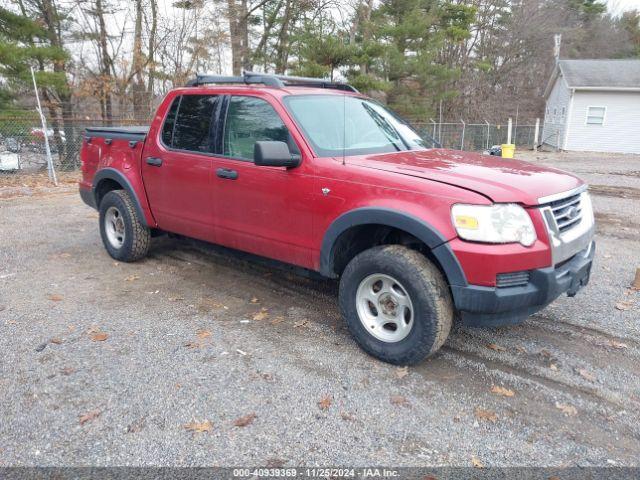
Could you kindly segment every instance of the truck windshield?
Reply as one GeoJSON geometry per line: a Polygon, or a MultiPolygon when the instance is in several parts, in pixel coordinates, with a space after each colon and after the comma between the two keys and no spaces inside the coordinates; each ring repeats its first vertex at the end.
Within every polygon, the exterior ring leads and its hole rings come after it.
{"type": "Polygon", "coordinates": [[[285,103],[319,156],[363,155],[411,150],[422,150],[436,145],[432,139],[421,135],[399,117],[378,103],[367,99],[344,95],[297,95],[285,97],[285,103]]]}

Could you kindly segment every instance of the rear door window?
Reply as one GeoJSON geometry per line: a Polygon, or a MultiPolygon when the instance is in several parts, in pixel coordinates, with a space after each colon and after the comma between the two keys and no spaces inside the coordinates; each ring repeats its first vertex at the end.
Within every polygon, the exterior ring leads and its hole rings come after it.
{"type": "Polygon", "coordinates": [[[171,106],[164,123],[162,131],[162,141],[165,145],[170,147],[172,143],[174,129],[176,116],[181,97],[177,95],[174,99],[171,106]]]}
{"type": "Polygon", "coordinates": [[[292,153],[300,153],[283,121],[273,107],[266,101],[260,98],[244,96],[234,96],[230,98],[227,114],[224,135],[223,155],[228,157],[253,161],[254,157],[254,146],[257,141],[281,141],[287,143],[292,153]]]}
{"type": "MultiPolygon", "coordinates": [[[[214,153],[214,130],[215,126],[214,117],[216,106],[219,96],[213,95],[183,95],[177,109],[177,114],[173,131],[172,140],[170,146],[175,149],[191,151],[202,153],[214,153]]],[[[170,119],[168,115],[167,122],[170,119]]]]}

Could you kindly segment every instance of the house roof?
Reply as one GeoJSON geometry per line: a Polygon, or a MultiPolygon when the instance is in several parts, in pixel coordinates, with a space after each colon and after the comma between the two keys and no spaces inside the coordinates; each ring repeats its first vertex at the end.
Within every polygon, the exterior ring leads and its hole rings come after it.
{"type": "Polygon", "coordinates": [[[556,66],[545,91],[545,98],[549,94],[557,77],[561,74],[564,78],[569,88],[587,90],[608,90],[612,91],[631,90],[640,90],[640,59],[599,59],[595,60],[560,60],[556,66]]]}

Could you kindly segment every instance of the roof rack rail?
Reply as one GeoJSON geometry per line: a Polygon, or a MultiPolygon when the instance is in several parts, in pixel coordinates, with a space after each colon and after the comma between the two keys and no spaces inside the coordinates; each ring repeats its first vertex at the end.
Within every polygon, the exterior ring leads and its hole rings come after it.
{"type": "Polygon", "coordinates": [[[196,75],[196,78],[187,82],[186,86],[198,86],[208,84],[261,84],[278,88],[283,88],[287,86],[301,86],[334,89],[354,92],[358,91],[352,86],[344,83],[334,82],[325,79],[302,77],[279,75],[268,74],[244,71],[242,76],[225,76],[203,75],[196,75]]]}

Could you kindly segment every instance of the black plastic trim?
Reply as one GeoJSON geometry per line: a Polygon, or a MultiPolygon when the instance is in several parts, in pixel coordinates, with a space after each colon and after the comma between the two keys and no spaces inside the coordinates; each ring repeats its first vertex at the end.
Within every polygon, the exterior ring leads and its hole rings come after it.
{"type": "Polygon", "coordinates": [[[138,198],[133,188],[127,178],[122,173],[115,169],[107,167],[100,170],[95,174],[93,182],[93,188],[92,192],[93,196],[93,203],[97,206],[94,208],[99,208],[96,195],[98,187],[101,181],[109,179],[114,181],[121,185],[123,189],[127,191],[133,202],[139,218],[143,225],[148,226],[146,219],[138,198]]]}
{"type": "Polygon", "coordinates": [[[97,209],[97,207],[95,197],[93,191],[80,187],[79,189],[79,193],[81,198],[85,204],[95,209],[97,209]]]}
{"type": "Polygon", "coordinates": [[[495,326],[519,323],[531,315],[542,309],[562,294],[573,296],[584,286],[588,283],[592,264],[595,253],[595,241],[587,249],[575,255],[571,260],[559,268],[549,267],[530,271],[530,280],[527,285],[503,288],[498,288],[469,285],[465,287],[457,286],[451,286],[456,309],[460,311],[463,323],[469,326],[495,326]]]}
{"type": "Polygon", "coordinates": [[[462,268],[443,235],[431,225],[424,221],[409,214],[391,209],[372,207],[365,207],[350,211],[340,216],[329,227],[322,241],[320,264],[320,272],[327,277],[335,278],[337,274],[334,270],[334,246],[336,241],[341,234],[353,226],[372,224],[383,225],[400,229],[418,238],[429,247],[445,272],[448,282],[452,285],[467,286],[468,284],[462,268]]]}

